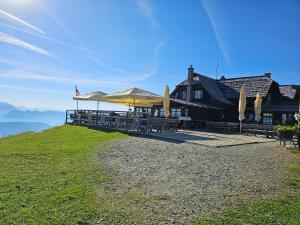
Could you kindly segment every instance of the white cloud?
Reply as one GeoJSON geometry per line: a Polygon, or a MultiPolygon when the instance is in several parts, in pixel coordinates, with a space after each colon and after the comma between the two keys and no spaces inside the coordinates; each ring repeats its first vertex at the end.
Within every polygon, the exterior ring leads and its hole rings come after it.
{"type": "Polygon", "coordinates": [[[139,11],[149,22],[151,28],[157,30],[159,27],[160,29],[160,24],[157,20],[154,13],[153,8],[149,1],[150,0],[135,0],[136,3],[138,7],[139,11]]]}
{"type": "Polygon", "coordinates": [[[222,54],[224,58],[226,63],[231,64],[231,59],[228,52],[227,46],[225,43],[224,39],[224,35],[220,26],[221,26],[221,22],[214,7],[211,5],[212,1],[210,0],[201,0],[203,7],[206,13],[211,24],[213,30],[219,47],[222,54]]]}
{"type": "Polygon", "coordinates": [[[13,45],[27,49],[40,54],[48,56],[53,56],[49,52],[45,50],[33,45],[19,39],[1,32],[0,33],[0,41],[5,43],[13,45]]]}
{"type": "Polygon", "coordinates": [[[0,9],[0,17],[9,21],[17,24],[23,26],[21,27],[30,28],[32,30],[41,34],[45,34],[45,32],[29,23],[24,20],[21,19],[11,14],[0,9]]]}
{"type": "Polygon", "coordinates": [[[65,91],[56,90],[48,89],[31,88],[20,86],[10,85],[0,84],[0,88],[14,89],[18,90],[27,91],[35,92],[48,93],[56,93],[69,94],[73,94],[73,92],[65,91]]]}
{"type": "Polygon", "coordinates": [[[160,54],[161,50],[164,46],[167,43],[163,41],[159,41],[161,42],[158,42],[156,46],[155,46],[153,58],[153,63],[151,67],[147,72],[137,75],[136,76],[134,80],[137,81],[141,81],[150,78],[150,77],[155,75],[157,71],[159,66],[160,54]]]}
{"type": "Polygon", "coordinates": [[[14,30],[15,30],[32,35],[42,38],[64,46],[72,48],[76,50],[78,50],[89,53],[93,53],[93,51],[88,49],[77,46],[66,42],[61,41],[45,35],[37,33],[24,29],[10,25],[3,23],[0,22],[0,25],[7,28],[14,30]]]}
{"type": "Polygon", "coordinates": [[[96,79],[88,78],[68,77],[62,75],[60,76],[55,76],[43,73],[35,72],[31,72],[19,70],[10,70],[12,71],[8,71],[0,73],[0,77],[19,79],[32,80],[63,83],[75,84],[79,84],[94,85],[106,87],[110,85],[117,86],[126,86],[127,84],[123,82],[113,81],[110,79],[100,79],[102,80],[96,79]]]}

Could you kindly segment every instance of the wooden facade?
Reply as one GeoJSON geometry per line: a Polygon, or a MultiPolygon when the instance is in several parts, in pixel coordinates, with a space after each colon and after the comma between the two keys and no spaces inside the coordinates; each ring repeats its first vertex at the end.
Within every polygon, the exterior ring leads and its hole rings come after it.
{"type": "MultiPolygon", "coordinates": [[[[241,86],[245,87],[247,96],[247,106],[245,114],[247,123],[255,123],[254,107],[254,103],[257,92],[260,92],[263,98],[262,109],[262,119],[260,123],[265,124],[279,124],[286,123],[290,117],[299,111],[300,85],[281,85],[271,79],[270,72],[260,76],[253,76],[233,78],[227,79],[223,76],[218,80],[196,73],[191,65],[188,69],[187,79],[177,85],[170,95],[171,99],[171,117],[176,118],[183,116],[191,117],[192,121],[200,122],[203,121],[215,121],[238,122],[238,109],[239,93],[241,86]]],[[[162,107],[158,106],[151,109],[151,113],[155,116],[163,116],[162,107]]]]}

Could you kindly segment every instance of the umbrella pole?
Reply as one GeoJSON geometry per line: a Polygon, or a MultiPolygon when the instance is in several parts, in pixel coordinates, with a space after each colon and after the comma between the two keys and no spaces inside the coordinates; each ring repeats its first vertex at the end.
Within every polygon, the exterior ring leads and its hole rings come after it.
{"type": "Polygon", "coordinates": [[[96,120],[96,126],[98,124],[98,120],[99,110],[99,101],[97,101],[97,107],[96,120]]]}
{"type": "Polygon", "coordinates": [[[240,121],[240,133],[242,133],[242,121],[240,121]]]}
{"type": "Polygon", "coordinates": [[[76,101],[77,103],[77,113],[78,111],[78,100],[76,101]]]}

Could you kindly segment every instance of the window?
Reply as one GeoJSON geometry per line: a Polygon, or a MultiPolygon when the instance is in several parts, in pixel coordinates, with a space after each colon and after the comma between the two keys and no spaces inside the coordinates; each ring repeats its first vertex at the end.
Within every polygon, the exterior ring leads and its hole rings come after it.
{"type": "Polygon", "coordinates": [[[246,120],[249,122],[254,122],[254,118],[255,120],[254,115],[253,113],[248,113],[250,114],[246,114],[246,120]]]}
{"type": "Polygon", "coordinates": [[[173,118],[177,118],[181,116],[181,108],[172,108],[171,111],[171,117],[173,118]]]}
{"type": "Polygon", "coordinates": [[[286,114],[282,114],[282,124],[286,124],[287,116],[286,114]]]}
{"type": "Polygon", "coordinates": [[[187,93],[185,89],[183,92],[182,90],[182,99],[186,99],[187,97],[187,93]]]}
{"type": "Polygon", "coordinates": [[[159,112],[159,117],[164,117],[164,109],[162,107],[159,112]]]}
{"type": "Polygon", "coordinates": [[[274,124],[273,123],[273,121],[272,117],[273,117],[272,113],[264,113],[263,116],[263,124],[270,125],[274,124]]]}
{"type": "Polygon", "coordinates": [[[194,99],[203,99],[203,90],[195,90],[194,95],[194,99]]]}
{"type": "Polygon", "coordinates": [[[178,98],[178,92],[175,93],[175,98],[178,98]]]}

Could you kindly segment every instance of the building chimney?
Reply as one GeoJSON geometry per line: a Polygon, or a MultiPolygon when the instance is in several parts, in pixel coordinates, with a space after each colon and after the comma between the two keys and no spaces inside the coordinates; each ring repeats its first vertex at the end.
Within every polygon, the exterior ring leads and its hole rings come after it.
{"type": "Polygon", "coordinates": [[[267,72],[269,73],[264,73],[264,76],[268,78],[271,78],[271,73],[267,72]]]}
{"type": "Polygon", "coordinates": [[[226,80],[225,76],[221,76],[220,80],[226,80]]]}
{"type": "Polygon", "coordinates": [[[192,83],[193,79],[194,69],[191,64],[190,67],[188,69],[188,76],[187,83],[190,83],[188,84],[192,83]]]}
{"type": "Polygon", "coordinates": [[[189,68],[188,67],[188,72],[187,87],[187,101],[191,101],[192,99],[192,84],[194,73],[194,69],[191,64],[189,68]]]}

